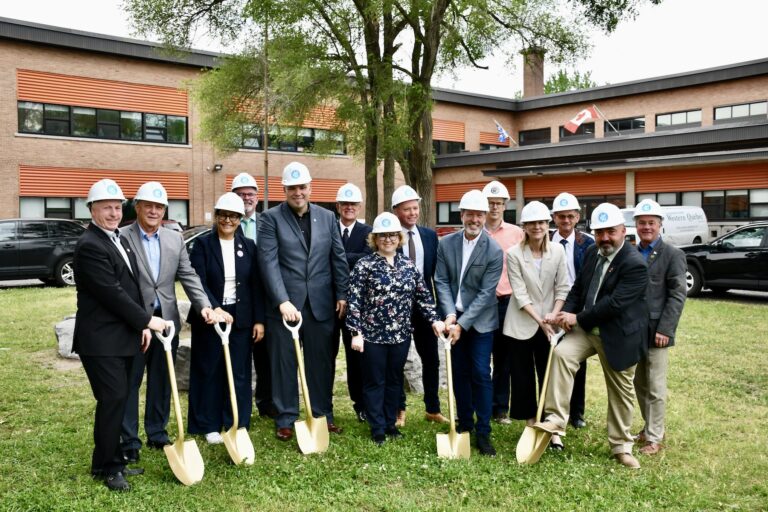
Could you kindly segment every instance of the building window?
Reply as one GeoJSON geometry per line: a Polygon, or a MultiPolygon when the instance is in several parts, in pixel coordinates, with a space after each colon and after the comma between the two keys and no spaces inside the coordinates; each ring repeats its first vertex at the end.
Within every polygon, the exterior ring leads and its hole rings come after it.
{"type": "MultiPolygon", "coordinates": [[[[286,127],[272,126],[269,131],[268,144],[268,149],[289,152],[310,152],[320,151],[331,154],[338,155],[346,154],[344,135],[339,132],[321,129],[286,127]]],[[[262,149],[263,132],[260,125],[254,124],[243,124],[241,147],[248,149],[262,149]]]]}
{"type": "Polygon", "coordinates": [[[723,191],[703,191],[702,207],[708,219],[724,219],[724,210],[725,200],[723,191]]]}
{"type": "Polygon", "coordinates": [[[768,112],[768,102],[764,101],[719,107],[714,109],[714,124],[720,124],[737,121],[746,121],[750,118],[754,118],[764,120],[768,112]]]}
{"type": "Polygon", "coordinates": [[[116,139],[120,137],[120,112],[115,110],[109,110],[99,109],[96,116],[97,122],[97,137],[116,139]]]}
{"type": "Polygon", "coordinates": [[[589,139],[594,138],[595,132],[595,122],[589,123],[584,123],[579,126],[575,133],[571,133],[562,126],[559,127],[559,136],[560,140],[568,140],[589,139]]]}
{"type": "Polygon", "coordinates": [[[660,114],[656,116],[656,130],[664,130],[691,127],[697,127],[701,125],[701,109],[695,110],[660,114]]]}
{"type": "Polygon", "coordinates": [[[130,140],[141,140],[142,136],[142,118],[141,113],[135,112],[120,112],[120,129],[121,139],[130,140]]]}
{"type": "Polygon", "coordinates": [[[541,129],[518,131],[518,137],[519,145],[522,146],[551,143],[551,128],[543,128],[541,129]]]}
{"type": "Polygon", "coordinates": [[[756,189],[750,191],[750,218],[768,218],[768,189],[756,189]]]}
{"type": "Polygon", "coordinates": [[[437,223],[445,225],[457,225],[461,224],[459,206],[459,202],[441,202],[437,204],[438,208],[437,217],[437,223]]]}
{"type": "Polygon", "coordinates": [[[435,155],[451,154],[460,153],[465,150],[465,143],[463,142],[448,141],[438,140],[433,140],[433,151],[435,155]]]}
{"type": "Polygon", "coordinates": [[[145,124],[144,139],[155,142],[162,142],[166,140],[166,115],[150,114],[145,114],[144,119],[145,124]]]}
{"type": "Polygon", "coordinates": [[[72,135],[79,137],[95,137],[97,134],[97,124],[96,109],[77,107],[72,107],[72,135]]]}
{"type": "Polygon", "coordinates": [[[624,135],[634,133],[645,133],[645,117],[635,117],[633,118],[629,118],[617,119],[604,122],[604,133],[606,137],[620,135],[624,135]]]}
{"type": "Polygon", "coordinates": [[[749,199],[748,190],[727,190],[725,193],[725,217],[731,219],[746,219],[749,215],[749,199]]]}
{"type": "Polygon", "coordinates": [[[681,193],[681,205],[688,206],[693,206],[702,207],[702,193],[697,191],[698,192],[685,192],[681,193]]]}
{"type": "Polygon", "coordinates": [[[481,143],[479,147],[480,151],[489,151],[508,148],[508,146],[504,146],[491,144],[485,144],[481,143]]]}
{"type": "Polygon", "coordinates": [[[18,102],[18,131],[24,133],[43,133],[43,127],[44,113],[43,104],[28,102],[18,102]]]}
{"type": "Polygon", "coordinates": [[[44,104],[44,133],[52,135],[69,135],[70,113],[68,106],[44,104]]]}
{"type": "Polygon", "coordinates": [[[675,192],[666,192],[664,193],[653,193],[637,194],[636,199],[638,204],[641,200],[649,199],[655,201],[662,206],[674,206],[678,205],[678,194],[675,192]]]}

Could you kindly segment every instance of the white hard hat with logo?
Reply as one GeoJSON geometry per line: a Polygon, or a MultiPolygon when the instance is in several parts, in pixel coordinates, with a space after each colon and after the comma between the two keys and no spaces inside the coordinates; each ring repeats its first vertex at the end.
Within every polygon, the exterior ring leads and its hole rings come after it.
{"type": "Polygon", "coordinates": [[[463,195],[460,201],[459,208],[461,210],[471,210],[487,212],[489,211],[489,207],[487,199],[480,190],[470,190],[463,195]]]}
{"type": "Polygon", "coordinates": [[[361,191],[355,184],[347,183],[339,188],[338,193],[337,191],[336,201],[340,202],[359,203],[363,201],[361,191]]]}
{"type": "Polygon", "coordinates": [[[385,212],[380,214],[374,219],[372,233],[386,233],[401,232],[401,225],[399,219],[393,213],[385,212]]]}
{"type": "Polygon", "coordinates": [[[139,188],[135,197],[134,198],[135,201],[145,201],[152,202],[168,206],[168,197],[165,189],[161,183],[154,181],[145,183],[139,188]]]}
{"type": "Polygon", "coordinates": [[[232,180],[231,189],[232,192],[239,188],[248,187],[255,188],[258,192],[259,188],[254,178],[248,173],[243,172],[239,174],[232,180]]]}
{"type": "Polygon", "coordinates": [[[291,162],[284,168],[282,176],[282,186],[291,186],[302,185],[310,183],[312,180],[309,170],[305,165],[299,162],[291,162]]]}
{"type": "Polygon", "coordinates": [[[532,201],[525,205],[521,212],[520,221],[522,223],[541,221],[551,221],[551,217],[549,209],[544,203],[537,201],[532,201]]]}
{"type": "Polygon", "coordinates": [[[422,199],[415,190],[411,187],[407,185],[402,185],[395,190],[392,195],[392,208],[402,203],[407,201],[414,200],[420,201],[422,199]]]}
{"type": "Polygon", "coordinates": [[[492,181],[485,185],[482,191],[486,198],[497,198],[510,199],[509,193],[507,189],[501,182],[497,181],[492,181]]]}
{"type": "Polygon", "coordinates": [[[552,209],[552,213],[563,211],[576,210],[576,211],[580,210],[579,204],[575,196],[571,194],[566,192],[562,192],[554,199],[552,209]]]}
{"type": "Polygon", "coordinates": [[[620,209],[615,205],[611,203],[601,203],[592,211],[590,227],[592,229],[600,229],[609,228],[625,224],[625,219],[620,209]]]}
{"type": "Polygon", "coordinates": [[[90,206],[93,202],[103,200],[117,200],[124,201],[126,200],[120,187],[113,179],[102,179],[93,184],[90,188],[86,201],[86,205],[90,206]]]}
{"type": "Polygon", "coordinates": [[[664,215],[660,205],[657,202],[650,199],[645,199],[638,204],[637,204],[635,208],[633,217],[648,215],[657,216],[663,219],[664,215]]]}
{"type": "Polygon", "coordinates": [[[219,197],[214,207],[216,211],[220,210],[224,210],[237,213],[243,216],[245,211],[243,199],[233,192],[228,192],[219,197]]]}

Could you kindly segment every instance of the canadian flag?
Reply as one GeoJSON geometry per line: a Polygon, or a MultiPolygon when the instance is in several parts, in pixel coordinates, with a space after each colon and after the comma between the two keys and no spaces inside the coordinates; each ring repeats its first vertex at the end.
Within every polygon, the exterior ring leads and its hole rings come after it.
{"type": "Polygon", "coordinates": [[[592,119],[597,119],[598,115],[594,106],[591,106],[581,111],[573,118],[564,124],[564,128],[570,132],[575,133],[581,124],[592,119]]]}

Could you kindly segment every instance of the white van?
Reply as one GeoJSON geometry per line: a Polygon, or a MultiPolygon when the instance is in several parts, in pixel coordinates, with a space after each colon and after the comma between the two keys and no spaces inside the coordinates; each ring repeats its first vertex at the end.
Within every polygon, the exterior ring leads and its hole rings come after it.
{"type": "MultiPolygon", "coordinates": [[[[676,246],[705,243],[709,242],[709,230],[706,216],[702,208],[693,206],[661,206],[664,216],[661,231],[664,241],[676,246]]],[[[634,218],[634,208],[623,208],[622,212],[626,220],[626,237],[632,244],[636,244],[637,236],[634,218]]]]}

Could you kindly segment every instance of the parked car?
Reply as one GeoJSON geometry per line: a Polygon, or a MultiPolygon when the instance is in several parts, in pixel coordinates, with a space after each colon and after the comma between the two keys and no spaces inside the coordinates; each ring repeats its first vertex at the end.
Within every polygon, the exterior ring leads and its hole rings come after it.
{"type": "Polygon", "coordinates": [[[191,253],[193,247],[196,239],[201,236],[211,231],[211,225],[201,225],[199,226],[195,226],[187,229],[182,232],[182,235],[184,239],[187,251],[191,253]]]}
{"type": "Polygon", "coordinates": [[[688,266],[687,279],[688,296],[695,296],[705,287],[717,293],[721,293],[731,289],[768,291],[768,221],[759,221],[742,226],[706,244],[693,245],[680,247],[686,254],[688,266]]]}
{"type": "Polygon", "coordinates": [[[183,233],[184,230],[182,226],[178,221],[171,219],[164,219],[162,222],[162,226],[165,228],[173,230],[178,232],[183,233]]]}
{"type": "Polygon", "coordinates": [[[39,219],[10,219],[0,220],[0,280],[40,279],[47,283],[59,286],[71,286],[75,284],[75,277],[72,264],[74,249],[78,239],[85,229],[79,222],[59,219],[37,218],[39,219]]]}

